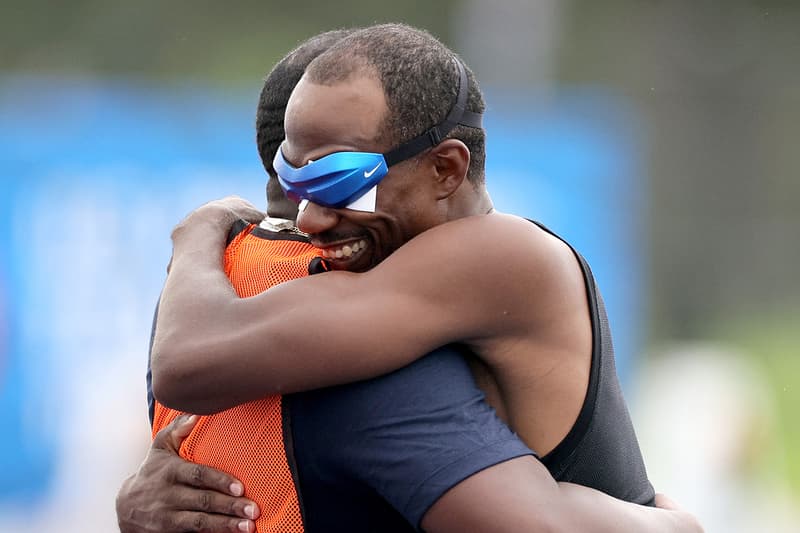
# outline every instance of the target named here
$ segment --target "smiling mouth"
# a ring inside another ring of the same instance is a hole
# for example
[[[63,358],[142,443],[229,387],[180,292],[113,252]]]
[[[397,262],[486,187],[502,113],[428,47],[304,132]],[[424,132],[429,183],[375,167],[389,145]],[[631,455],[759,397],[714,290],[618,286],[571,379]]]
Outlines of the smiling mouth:
[[[367,244],[366,240],[362,239],[360,240],[325,248],[321,248],[321,254],[325,259],[334,260],[346,260],[367,248]]]

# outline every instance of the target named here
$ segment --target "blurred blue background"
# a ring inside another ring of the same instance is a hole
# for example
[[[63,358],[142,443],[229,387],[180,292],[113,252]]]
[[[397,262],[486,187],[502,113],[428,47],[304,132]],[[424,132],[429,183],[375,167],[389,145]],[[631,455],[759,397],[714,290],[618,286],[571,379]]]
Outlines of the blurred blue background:
[[[302,39],[329,28],[397,19],[429,29],[461,53],[475,70],[487,93],[487,181],[497,208],[541,221],[570,241],[591,263],[608,306],[623,381],[655,485],[704,519],[708,531],[790,530],[796,523],[800,465],[796,408],[800,407],[797,319],[800,288],[794,271],[800,257],[796,142],[800,115],[797,25],[800,11],[788,2],[732,2],[727,15],[683,1],[666,6],[614,0],[601,6],[587,1],[447,1],[432,5],[346,1],[334,11],[322,2],[288,7],[271,2],[242,2],[224,11],[214,2],[140,3],[134,8],[86,0],[67,5],[38,1],[17,5],[0,0],[0,28],[9,44],[0,51],[0,423],[0,532],[35,528],[82,532],[115,530],[113,499],[119,485],[144,456],[149,439],[144,392],[144,372],[151,317],[170,254],[169,231],[188,211],[208,200],[234,193],[263,206],[265,178],[254,144],[254,111],[262,79],[273,63]]]

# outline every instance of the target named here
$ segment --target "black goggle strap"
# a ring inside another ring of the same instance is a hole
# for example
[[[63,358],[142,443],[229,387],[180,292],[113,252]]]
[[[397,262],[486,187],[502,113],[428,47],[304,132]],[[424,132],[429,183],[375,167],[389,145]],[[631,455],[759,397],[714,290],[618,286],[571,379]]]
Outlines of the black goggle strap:
[[[481,128],[483,115],[466,110],[467,99],[469,90],[468,79],[465,68],[459,59],[454,58],[459,71],[459,84],[456,102],[445,119],[440,123],[432,127],[420,135],[404,143],[383,155],[388,167],[412,157],[427,149],[437,145],[459,124],[470,127]]]

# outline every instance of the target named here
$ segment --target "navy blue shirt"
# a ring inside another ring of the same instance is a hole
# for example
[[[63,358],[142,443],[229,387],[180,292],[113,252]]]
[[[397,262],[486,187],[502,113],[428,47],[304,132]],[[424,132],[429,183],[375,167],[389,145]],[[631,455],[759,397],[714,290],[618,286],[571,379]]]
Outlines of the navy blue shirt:
[[[533,453],[497,416],[478,387],[458,346],[451,345],[439,349],[409,365],[385,376],[355,383],[284,396],[283,412],[286,455],[295,478],[306,532],[389,532],[418,530],[421,519],[430,506],[448,490],[471,475],[506,460]],[[148,399],[151,423],[154,405],[148,363]]]
[[[296,481],[307,532],[413,531],[429,507],[446,491],[476,472],[509,459],[533,453],[498,419],[475,382],[459,345],[448,345],[391,374],[362,382],[284,396],[283,409],[285,450]],[[585,485],[630,502],[653,505],[654,491],[649,481],[628,410],[617,379],[611,335],[604,306],[587,262],[573,250],[583,272],[593,333],[591,370],[586,399],[577,420],[564,440],[541,460],[555,479]],[[152,397],[148,367],[148,395],[152,413]]]
[[[285,396],[284,409],[290,420],[294,452],[307,531],[411,531],[409,524],[417,526],[430,506],[449,489],[474,473],[508,459],[532,453],[496,415],[477,386],[461,352],[457,346],[446,346],[393,373],[367,381]]]

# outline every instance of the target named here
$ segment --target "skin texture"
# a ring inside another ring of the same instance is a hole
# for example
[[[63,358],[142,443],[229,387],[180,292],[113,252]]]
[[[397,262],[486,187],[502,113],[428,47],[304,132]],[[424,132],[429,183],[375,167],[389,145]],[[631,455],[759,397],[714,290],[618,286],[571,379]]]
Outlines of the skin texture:
[[[662,531],[701,531],[692,516],[676,508],[669,512],[625,504],[591,489],[556,482],[537,460],[527,457],[503,463],[474,475],[447,492],[425,515],[424,526],[427,531]],[[395,249],[419,233],[441,222],[491,211],[491,202],[485,192],[461,185],[470,155],[461,142],[448,140],[421,156],[393,167],[379,188],[378,213],[373,217],[345,210],[328,210],[310,204],[299,222],[315,235],[317,245],[328,246],[367,237],[371,246],[367,254],[334,264],[335,268],[362,272],[381,262]],[[121,533],[146,533],[182,531],[252,531],[253,523],[245,519],[244,509],[250,502],[229,489],[237,481],[220,471],[183,461],[176,452],[193,425],[178,420],[159,434],[139,471],[124,482],[116,501]],[[194,379],[219,370],[212,351],[197,371],[180,366],[190,361],[170,361],[171,356],[199,346],[170,345],[170,337],[177,343],[181,338],[180,324],[169,324],[169,319],[158,324],[166,352],[155,356],[157,396],[172,395],[176,403],[195,404],[198,412],[210,412],[262,395],[261,390],[299,389],[352,379],[352,375],[378,373],[369,357],[365,368],[347,366],[360,363],[349,359],[340,370],[335,361],[311,361],[303,365],[309,376],[284,375],[275,380],[272,371],[249,377],[262,361],[252,366],[221,352],[223,372],[209,381],[221,395],[217,398],[197,398],[170,379]],[[241,200],[230,198],[208,204],[181,223],[174,233],[178,265],[170,278],[177,298],[195,298],[201,322],[226,314],[223,306],[217,314],[201,307],[232,297],[226,290],[228,281],[217,276],[228,227],[239,218],[258,223],[264,215]],[[335,151],[339,142],[349,143],[338,149],[382,151],[391,147],[374,143],[375,122],[365,121],[338,132],[339,138],[320,138],[328,147],[314,146],[314,139],[302,139],[303,127],[293,133],[287,151]],[[479,384],[498,413],[507,418],[504,404],[526,394],[524,382],[516,390],[501,390],[488,364],[476,359],[472,363]],[[572,256],[559,241],[539,235],[539,240],[556,251],[560,261],[575,267]],[[211,282],[208,300],[195,289],[179,283],[183,276],[200,283]],[[490,256],[466,235],[461,245],[485,260]],[[402,177],[412,177],[421,167],[434,181],[405,184]],[[379,119],[382,95],[372,93],[371,112]],[[370,319],[355,332],[358,337],[372,335]],[[292,309],[305,317],[317,311],[293,303]],[[336,107],[337,117],[352,116],[363,119],[358,108],[349,116]],[[557,317],[541,321],[543,329],[554,327]],[[310,106],[314,105],[314,95],[297,93]],[[229,370],[232,365],[247,370],[243,376]],[[657,497],[657,505],[668,508],[674,505]],[[310,112],[324,115],[325,107],[309,108]],[[302,164],[303,153],[295,153],[293,163]],[[400,363],[392,360],[382,364],[387,368]],[[261,153],[264,161],[271,161],[272,155]],[[474,276],[465,272],[468,286]],[[300,101],[296,102],[296,111],[302,112]],[[412,208],[414,216],[404,220]],[[535,427],[525,431],[536,435]],[[274,97],[277,106],[283,97]],[[551,344],[557,346],[557,334]]]
[[[393,166],[379,186],[378,209],[376,213],[366,213],[344,209],[329,209],[310,203],[298,214],[297,223],[299,228],[310,235],[314,244],[323,250],[362,238],[368,241],[367,251],[355,254],[350,259],[330,260],[333,269],[360,272],[373,267],[414,236],[442,222],[471,214],[484,214],[492,209],[491,201],[482,189],[480,193],[464,181],[470,159],[469,151],[462,142],[450,138],[424,154]],[[332,86],[316,84],[303,79],[292,94],[287,107],[286,119],[287,135],[282,152],[293,165],[298,166],[336,151],[362,151],[383,152],[393,147],[377,142],[387,106],[381,85],[374,75],[360,76]],[[331,108],[337,109],[338,113],[329,113]]]
[[[425,515],[422,525],[425,531],[439,533],[478,531],[493,533],[527,531],[565,531],[617,532],[621,530],[657,532],[702,531],[696,520],[663,495],[657,495],[657,504],[664,509],[646,509],[614,499],[577,485],[555,483],[540,463],[528,457],[505,462],[472,476],[446,493]],[[181,533],[189,531],[204,533],[254,532],[259,510],[255,503],[240,496],[243,487],[236,479],[218,470],[184,461],[177,454],[180,444],[194,426],[197,418],[185,416],[178,418],[156,435],[150,451],[138,472],[124,482],[116,501],[120,533]],[[482,496],[481,505],[475,505],[475,496],[479,492]],[[609,514],[618,520],[606,526]]]
[[[426,532],[476,531],[497,533],[538,532],[599,532],[617,533],[621,531],[651,532],[686,531],[703,531],[695,519],[683,511],[647,508],[643,513],[640,506],[614,499],[583,486],[546,480],[549,474],[541,463],[530,457],[521,457],[500,464],[475,474],[452,489],[436,502],[423,519],[422,526]],[[541,483],[530,483],[531,479],[540,479]],[[667,499],[658,495],[662,502],[668,505]]]
[[[139,471],[124,482],[117,496],[116,505],[119,526],[122,533],[175,533],[194,531],[213,533],[244,532],[253,533],[255,529],[254,519],[258,517],[259,510],[255,503],[241,496],[244,488],[238,480],[218,470],[184,461],[178,456],[178,450],[183,439],[188,436],[197,420],[196,416],[181,416],[157,434]]]
[[[470,156],[461,142],[449,139],[418,157],[393,167],[378,188],[378,210],[373,214],[309,205],[298,215],[298,228],[311,234],[312,243],[329,250],[359,239],[367,241],[366,249],[332,265],[338,271],[285,283],[253,298],[237,299],[220,268],[221,251],[236,199],[198,210],[175,230],[173,267],[163,294],[153,356],[154,392],[166,405],[201,413],[212,412],[269,394],[297,391],[372,377],[396,369],[439,346],[455,341],[468,345],[485,363],[498,393],[490,396],[525,442],[545,454],[565,436],[580,410],[586,390],[591,352],[591,331],[584,284],[576,259],[566,245],[518,217],[493,213],[487,193],[464,180]],[[461,531],[467,524],[480,524],[484,531],[576,531],[575,527],[595,531],[636,530],[647,531],[694,531],[697,524],[677,514],[625,504],[589,489],[555,483],[538,461],[524,457],[489,469],[452,488],[425,516],[424,527],[431,531]],[[385,107],[378,81],[368,73],[329,87],[301,81],[287,109],[285,155],[295,166],[340,150],[382,151],[386,148],[372,142]],[[486,503],[501,484],[506,494],[516,482],[525,483],[519,498],[504,498],[498,504],[515,512],[499,513]],[[209,399],[201,393],[209,387],[221,391],[220,383],[238,384]],[[530,497],[544,503],[532,510]],[[334,108],[338,120],[326,118]],[[525,295],[536,294],[535,306]]]
[[[379,82],[373,77],[355,79],[350,83],[327,86],[301,81],[289,100],[286,117],[287,139],[283,146],[283,154],[294,166],[301,166],[333,152],[344,151],[381,151],[385,148],[374,141],[380,132],[375,118],[384,116],[386,104]],[[410,173],[408,169],[416,167],[417,160],[413,159],[394,166],[382,181],[380,202],[383,208],[374,213],[362,213],[344,209],[338,211],[356,216],[355,220],[342,219],[331,225],[324,217],[313,217],[320,207],[310,203],[298,214],[298,219],[307,221],[305,232],[313,235],[312,244],[324,250],[363,240],[367,241],[367,249],[347,259],[331,260],[331,268],[356,272],[364,271],[374,266],[402,244],[431,224],[422,210],[414,208],[429,193],[428,189],[415,190],[406,178]],[[348,114],[347,120],[339,120],[340,114],[329,113],[330,105],[334,105],[344,114]],[[395,205],[409,206],[407,213],[399,213],[385,207]]]
[[[224,227],[200,211],[175,230],[173,270],[164,289],[153,355],[154,391],[167,405],[192,412],[209,413],[272,393],[286,393],[373,377],[395,369],[444,344],[457,341],[466,344],[485,362],[501,394],[492,399],[526,443],[544,455],[565,437],[580,411],[587,387],[591,353],[591,328],[583,279],[574,255],[564,244],[521,218],[489,212],[488,195],[465,180],[470,157],[461,141],[447,140],[419,157],[394,166],[379,186],[377,213],[325,208],[311,203],[297,217],[298,228],[310,234],[312,244],[328,251],[354,241],[365,241],[367,246],[347,259],[330,262],[336,272],[286,283],[254,298],[237,299],[219,267]],[[369,75],[329,87],[301,81],[287,106],[285,155],[295,166],[340,150],[382,150],[386,148],[364,140],[375,137],[386,106],[379,82]],[[233,391],[210,398],[201,393],[221,382],[239,384]],[[213,250],[204,245],[217,226]],[[296,303],[314,301],[313,308]],[[330,108],[340,110],[331,120]],[[536,294],[536,306],[527,297]],[[197,285],[208,288],[198,295]],[[295,356],[306,362],[297,366]]]

